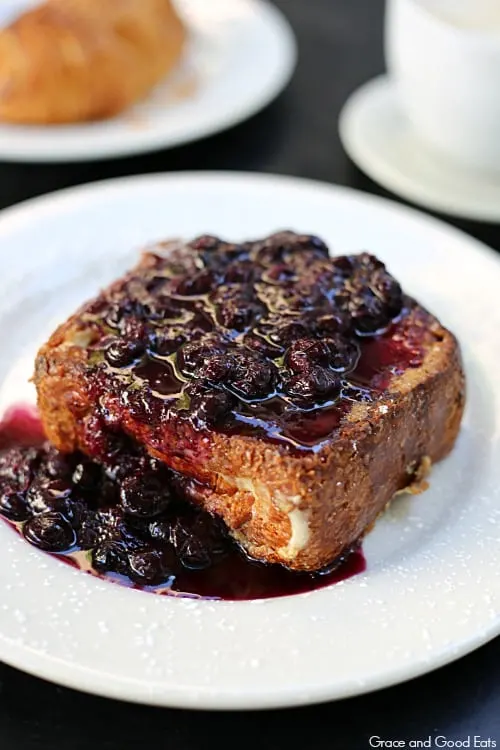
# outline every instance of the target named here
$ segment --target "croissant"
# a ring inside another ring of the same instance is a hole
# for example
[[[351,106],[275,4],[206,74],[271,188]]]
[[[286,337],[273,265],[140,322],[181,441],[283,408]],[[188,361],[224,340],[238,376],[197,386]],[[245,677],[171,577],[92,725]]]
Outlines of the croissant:
[[[0,119],[14,123],[37,124],[54,124],[103,119],[115,115],[145,96],[173,67],[180,57],[186,38],[186,29],[169,0],[47,0],[19,17],[10,25],[0,30]]]

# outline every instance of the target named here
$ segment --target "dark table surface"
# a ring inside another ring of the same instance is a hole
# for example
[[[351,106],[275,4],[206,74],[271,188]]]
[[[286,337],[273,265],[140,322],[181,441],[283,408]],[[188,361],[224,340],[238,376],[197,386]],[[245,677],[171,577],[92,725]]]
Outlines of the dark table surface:
[[[474,747],[474,735],[500,747],[500,638],[462,660],[427,676],[375,694],[324,705],[293,710],[252,713],[194,713],[121,704],[60,688],[0,665],[0,750],[111,750],[214,747],[315,748],[355,750],[370,747],[369,738],[376,735],[385,740],[423,740],[445,737],[450,741],[464,740]],[[291,21],[298,38],[301,60],[290,88],[268,109],[239,127],[197,144],[140,157],[98,163],[55,165],[0,165],[0,208],[30,197],[67,186],[115,176],[171,170],[200,169],[252,170],[303,176],[350,186],[387,196],[348,161],[339,142],[336,125],[341,106],[354,88],[383,70],[382,43],[383,0],[275,0]],[[452,222],[500,250],[500,227],[456,221]]]

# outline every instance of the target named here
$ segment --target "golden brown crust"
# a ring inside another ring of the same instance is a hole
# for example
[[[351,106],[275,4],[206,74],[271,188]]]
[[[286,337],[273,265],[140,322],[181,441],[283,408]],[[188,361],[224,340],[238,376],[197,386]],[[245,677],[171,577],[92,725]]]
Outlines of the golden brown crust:
[[[111,117],[143,97],[168,73],[178,60],[184,45],[186,34],[185,29],[169,0],[49,0],[21,16],[8,27],[0,31],[0,119],[16,123],[47,124],[74,122]]]

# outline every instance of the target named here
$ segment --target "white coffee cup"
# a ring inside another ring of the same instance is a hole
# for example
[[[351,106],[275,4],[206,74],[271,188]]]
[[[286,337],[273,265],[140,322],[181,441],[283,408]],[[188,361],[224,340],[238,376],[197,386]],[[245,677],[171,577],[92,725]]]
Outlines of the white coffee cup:
[[[417,136],[438,154],[464,167],[473,169],[500,172],[500,0],[387,0],[385,44],[387,67],[397,86],[399,101]]]

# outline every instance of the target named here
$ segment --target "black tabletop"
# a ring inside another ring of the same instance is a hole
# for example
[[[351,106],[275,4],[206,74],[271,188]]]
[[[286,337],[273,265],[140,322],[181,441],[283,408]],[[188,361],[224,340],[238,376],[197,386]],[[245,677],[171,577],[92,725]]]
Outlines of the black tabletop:
[[[456,663],[427,676],[375,694],[324,705],[291,710],[250,713],[195,713],[122,704],[63,689],[0,665],[0,750],[129,750],[247,747],[358,750],[385,742],[426,742],[420,747],[462,747],[495,747],[500,745],[500,638]],[[107,162],[57,165],[0,165],[0,208],[33,196],[74,184],[123,175],[187,169],[218,169],[264,171],[314,178],[387,195],[353,167],[343,152],[337,133],[337,119],[343,102],[357,86],[383,70],[382,41],[383,0],[275,0],[291,21],[298,38],[301,60],[290,88],[268,109],[235,129],[204,141],[171,151]],[[500,227],[455,221],[451,222],[500,250]]]

